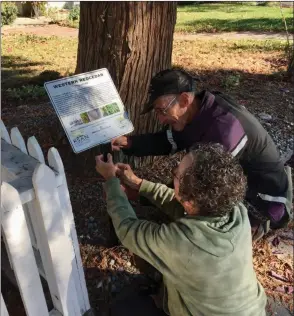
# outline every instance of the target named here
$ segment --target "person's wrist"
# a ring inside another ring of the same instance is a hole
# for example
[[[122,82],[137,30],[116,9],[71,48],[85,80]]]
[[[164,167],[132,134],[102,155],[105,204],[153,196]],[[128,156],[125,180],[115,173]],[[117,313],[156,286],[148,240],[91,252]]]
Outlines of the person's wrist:
[[[139,191],[140,189],[140,187],[143,181],[144,180],[140,178],[136,178],[133,183],[133,189],[134,189]]]
[[[105,174],[104,179],[107,181],[111,179],[116,177],[116,174],[115,173],[111,174],[113,173],[106,175]]]
[[[132,143],[131,138],[127,136],[126,138],[126,142],[125,149],[129,149],[131,147]]]

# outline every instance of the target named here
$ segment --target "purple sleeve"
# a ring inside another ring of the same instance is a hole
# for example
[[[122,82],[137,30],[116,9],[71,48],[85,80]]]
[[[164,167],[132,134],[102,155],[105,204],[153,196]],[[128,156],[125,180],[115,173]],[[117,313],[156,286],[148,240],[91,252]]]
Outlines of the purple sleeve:
[[[231,152],[235,156],[243,149],[246,144],[248,139],[242,126],[240,122],[230,113],[226,113],[225,115],[220,116],[216,118],[211,126],[205,134],[202,140],[206,142],[211,142],[218,143],[222,144],[226,150]]]

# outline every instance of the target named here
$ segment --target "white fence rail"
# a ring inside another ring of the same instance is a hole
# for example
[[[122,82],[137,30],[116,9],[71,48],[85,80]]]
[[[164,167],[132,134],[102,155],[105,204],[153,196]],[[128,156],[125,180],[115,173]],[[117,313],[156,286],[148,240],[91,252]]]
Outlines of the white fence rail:
[[[0,121],[1,135],[1,169],[2,177],[1,192],[2,236],[8,256],[11,267],[13,269],[25,309],[28,316],[46,316],[50,315],[81,316],[90,309],[88,296],[73,215],[63,164],[58,152],[55,148],[50,148],[47,158],[48,162],[47,166],[41,149],[34,136],[29,138],[26,144],[18,128],[12,128],[9,134],[2,121]],[[40,280],[40,275],[46,279],[54,308],[49,312]],[[1,295],[1,315],[8,315],[5,304]]]

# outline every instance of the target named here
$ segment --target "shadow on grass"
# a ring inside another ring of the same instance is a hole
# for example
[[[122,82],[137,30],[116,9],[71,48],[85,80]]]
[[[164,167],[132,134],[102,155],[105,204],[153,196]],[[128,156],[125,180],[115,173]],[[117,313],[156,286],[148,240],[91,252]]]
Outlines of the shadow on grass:
[[[237,19],[233,20],[225,19],[224,20],[220,19],[191,20],[181,23],[178,27],[179,30],[185,29],[185,27],[190,30],[195,28],[195,31],[219,32],[226,31],[230,32],[231,31],[267,31],[271,32],[275,31],[279,31],[284,28],[283,19],[261,18],[256,19],[253,18],[249,19]],[[288,25],[291,25],[293,19],[289,18],[285,18]]]
[[[12,56],[4,55],[1,59],[1,77],[2,91],[11,88],[16,88],[21,87],[25,85],[36,85],[43,86],[44,82],[56,79],[61,78],[60,72],[55,71],[48,71],[46,70],[38,74],[36,72],[32,67],[39,66],[43,66],[50,65],[49,63],[33,62],[29,60],[19,56]]]
[[[178,8],[178,12],[192,13],[193,12],[212,12],[216,11],[220,12],[229,13],[243,12],[256,11],[255,6],[251,5],[251,6],[247,4],[245,8],[242,4],[236,4],[222,3],[218,4],[216,3],[208,5],[206,5],[194,3],[188,6],[179,6]]]

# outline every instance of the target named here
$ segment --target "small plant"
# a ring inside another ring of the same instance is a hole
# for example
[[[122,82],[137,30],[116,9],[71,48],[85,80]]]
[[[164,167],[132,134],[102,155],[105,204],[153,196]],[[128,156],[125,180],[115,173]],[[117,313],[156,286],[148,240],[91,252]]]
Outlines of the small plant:
[[[60,20],[59,18],[58,9],[53,7],[50,7],[47,11],[46,16],[51,19],[51,23],[57,24],[56,23]]]
[[[32,44],[45,43],[47,40],[47,38],[43,36],[38,36],[34,34],[22,34],[18,37],[17,38],[17,42],[20,44]]]
[[[12,2],[2,2],[1,5],[1,26],[5,25],[9,25],[13,23],[17,17],[18,11],[17,6]]]
[[[230,75],[226,78],[225,78],[223,82],[223,86],[228,89],[235,87],[240,85],[240,75],[238,74],[233,74],[235,75]]]
[[[9,97],[15,99],[19,100],[30,99],[37,99],[46,95],[46,91],[45,90],[42,86],[32,85],[24,85],[24,86],[16,88],[10,88],[5,91],[7,92]]]
[[[79,21],[80,17],[80,7],[76,5],[70,10],[70,12],[68,18],[68,20],[73,21]]]

